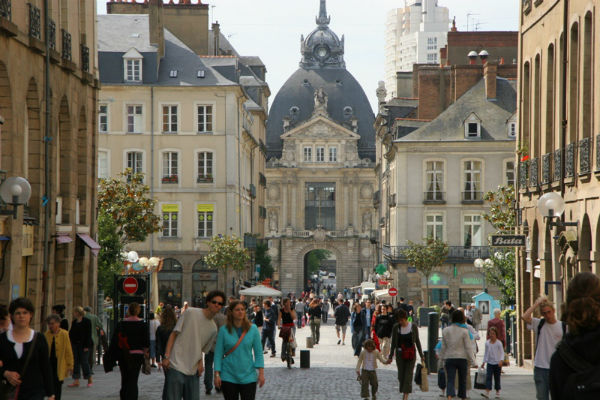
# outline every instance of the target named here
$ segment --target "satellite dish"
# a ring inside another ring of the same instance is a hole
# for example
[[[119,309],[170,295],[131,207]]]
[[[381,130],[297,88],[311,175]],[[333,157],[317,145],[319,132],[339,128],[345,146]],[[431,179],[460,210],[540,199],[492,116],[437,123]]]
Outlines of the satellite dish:
[[[9,177],[3,181],[0,185],[0,198],[7,204],[25,204],[29,201],[31,194],[31,187],[29,183],[25,178],[19,177]]]

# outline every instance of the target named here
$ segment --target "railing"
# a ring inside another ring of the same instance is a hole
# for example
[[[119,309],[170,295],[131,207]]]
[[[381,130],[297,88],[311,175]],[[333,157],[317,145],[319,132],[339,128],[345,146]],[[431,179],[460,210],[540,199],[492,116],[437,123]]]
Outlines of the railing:
[[[445,200],[445,192],[437,191],[428,191],[424,192],[424,203],[435,203],[444,202]]]
[[[562,178],[562,149],[557,149],[559,150],[555,150],[553,158],[554,158],[553,175],[553,181],[560,181]]]
[[[343,238],[347,236],[347,235],[346,231],[330,231],[326,234],[330,237],[335,238]]]
[[[214,180],[212,176],[210,175],[199,175],[197,178],[197,183],[212,183]]]
[[[566,146],[565,168],[565,175],[567,178],[574,177],[575,175],[575,160],[576,156],[575,154],[576,150],[575,143],[571,143]]]
[[[54,21],[49,19],[48,45],[49,44],[50,49],[57,51],[56,50],[56,25]]]
[[[0,17],[2,17],[10,20],[11,18],[11,0],[0,0]]]
[[[600,171],[600,135],[597,135],[596,138],[596,152],[595,156],[596,160],[596,171]]]
[[[72,61],[71,44],[71,34],[65,30],[61,28],[62,34],[62,51],[61,55],[62,59],[70,61]]]
[[[312,236],[313,234],[313,232],[309,230],[303,230],[301,231],[293,231],[292,236],[294,237],[307,238]]]
[[[548,184],[551,182],[552,168],[551,170],[552,153],[549,153],[542,156],[542,184]]]
[[[462,201],[465,202],[482,202],[483,200],[483,192],[477,191],[466,191],[462,192]]]
[[[81,69],[85,72],[89,72],[89,56],[90,58],[89,51],[89,47],[83,44],[81,46]]]
[[[479,258],[488,258],[490,254],[490,246],[448,246],[448,254],[445,263],[462,262],[472,262]],[[398,263],[407,263],[408,261],[403,251],[409,250],[410,246],[391,246],[383,245],[383,253],[390,261]]]
[[[161,182],[164,183],[170,184],[174,183],[178,183],[178,176],[176,175],[173,175],[169,176],[163,176]]]
[[[519,188],[521,189],[525,189],[527,188],[528,178],[528,174],[529,170],[527,161],[523,161],[519,163]]]
[[[591,144],[592,139],[588,137],[583,139],[579,141],[579,174],[587,174],[591,172]]]
[[[30,3],[28,3],[29,15],[29,36],[37,39],[41,39],[41,34],[40,13],[40,9],[36,7]]]
[[[530,169],[529,178],[529,186],[533,188],[537,188],[539,184],[539,159],[537,158],[533,158],[529,163],[529,171]]]

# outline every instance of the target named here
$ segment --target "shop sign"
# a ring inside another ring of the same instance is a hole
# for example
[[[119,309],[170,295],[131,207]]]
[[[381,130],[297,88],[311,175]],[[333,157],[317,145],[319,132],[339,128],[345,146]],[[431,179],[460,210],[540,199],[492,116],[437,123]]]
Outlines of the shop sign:
[[[526,243],[526,235],[491,235],[491,247],[525,247]]]
[[[416,267],[412,266],[410,266],[407,268],[407,272],[410,273],[416,273],[417,271]]]
[[[461,282],[462,285],[475,286],[482,286],[483,284],[483,279],[482,277],[472,276],[464,276],[466,277],[462,277]]]
[[[22,234],[23,232],[22,252],[21,256],[33,256],[33,244],[34,240],[33,239],[34,231],[32,225],[23,225]]]
[[[219,275],[215,272],[200,272],[198,273],[194,273],[193,276],[194,276],[194,280],[205,281],[216,281],[217,279],[217,275]]]

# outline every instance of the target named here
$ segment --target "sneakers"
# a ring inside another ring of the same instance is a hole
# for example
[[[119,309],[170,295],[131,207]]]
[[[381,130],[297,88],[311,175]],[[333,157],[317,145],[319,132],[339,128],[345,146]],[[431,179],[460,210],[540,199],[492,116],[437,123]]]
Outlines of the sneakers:
[[[341,341],[341,339],[339,339],[337,343],[337,345],[340,345]]]
[[[267,351],[263,351],[263,354],[267,354],[269,352]]]
[[[274,353],[272,354],[271,354],[270,358],[275,358],[276,356],[276,354]]]
[[[209,389],[205,391],[206,396],[207,395],[211,395],[211,390]]]

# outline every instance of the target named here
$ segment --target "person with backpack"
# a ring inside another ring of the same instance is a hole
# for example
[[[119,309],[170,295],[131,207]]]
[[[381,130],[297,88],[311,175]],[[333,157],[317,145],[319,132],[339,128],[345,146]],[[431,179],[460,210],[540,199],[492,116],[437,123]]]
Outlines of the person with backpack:
[[[451,302],[448,299],[443,306],[440,313],[441,328],[443,329],[449,326],[450,322],[450,317],[454,309]]]
[[[583,272],[576,275],[570,282],[567,290],[566,303],[566,322],[568,326],[568,333],[559,344],[557,350],[552,356],[550,364],[550,392],[553,400],[574,399],[581,400],[600,399],[600,368],[597,367],[600,363],[600,277],[590,272]]]
[[[557,320],[554,305],[546,297],[542,296],[536,300],[534,304],[526,310],[521,319],[527,323],[527,328],[535,333],[534,379],[535,383],[537,400],[549,400],[550,384],[550,361],[558,343],[560,342],[566,332],[566,323]],[[532,317],[533,312],[538,308],[543,318]]]

